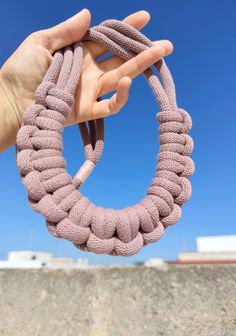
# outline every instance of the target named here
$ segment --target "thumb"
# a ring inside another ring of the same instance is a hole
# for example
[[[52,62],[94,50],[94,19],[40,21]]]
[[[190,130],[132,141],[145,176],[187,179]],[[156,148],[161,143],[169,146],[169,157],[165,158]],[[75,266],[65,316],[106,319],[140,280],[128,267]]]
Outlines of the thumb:
[[[84,9],[67,20],[51,28],[40,31],[43,36],[44,45],[51,53],[62,48],[80,40],[85,34],[89,28],[91,20],[91,15],[88,9]]]

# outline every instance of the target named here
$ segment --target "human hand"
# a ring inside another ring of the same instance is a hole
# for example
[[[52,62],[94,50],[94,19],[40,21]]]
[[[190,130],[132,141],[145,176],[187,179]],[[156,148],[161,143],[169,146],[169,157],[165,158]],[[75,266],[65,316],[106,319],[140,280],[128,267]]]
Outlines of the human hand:
[[[4,94],[5,101],[2,108],[8,106],[7,115],[1,116],[7,123],[7,127],[0,126],[1,133],[8,134],[5,136],[0,134],[0,150],[3,150],[14,143],[17,132],[21,125],[24,111],[28,106],[34,103],[35,90],[42,80],[52,60],[52,55],[55,51],[73,43],[81,39],[88,29],[90,25],[91,16],[89,11],[85,9],[68,20],[52,28],[39,31],[32,34],[27,38],[23,42],[3,66],[0,73],[0,95]],[[96,60],[107,52],[105,48],[92,41],[82,42],[84,56],[84,60],[80,82],[76,90],[74,107],[65,125],[69,125],[92,119],[103,117],[116,113],[122,108],[127,101],[131,80],[160,59],[172,52],[172,44],[168,41],[160,41],[154,42],[152,47],[138,55],[131,60],[125,61],[116,56],[112,56],[100,62]],[[148,13],[144,11],[140,11],[127,17],[124,21],[129,24],[140,30],[147,24],[150,18]],[[117,92],[109,99],[105,99],[98,102],[97,98],[115,90]],[[0,116],[7,111],[2,111],[0,106]]]

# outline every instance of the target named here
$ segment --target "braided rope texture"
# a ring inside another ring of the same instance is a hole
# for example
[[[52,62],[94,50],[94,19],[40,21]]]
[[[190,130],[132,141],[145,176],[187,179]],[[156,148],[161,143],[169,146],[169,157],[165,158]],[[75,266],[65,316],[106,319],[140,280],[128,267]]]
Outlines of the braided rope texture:
[[[160,147],[154,177],[144,199],[134,206],[119,210],[97,207],[78,191],[82,183],[78,177],[73,178],[66,172],[66,162],[62,155],[63,145],[62,139],[63,127],[74,103],[74,93],[80,77],[83,60],[83,51],[80,41],[55,53],[52,63],[45,76],[35,93],[35,103],[26,109],[22,126],[17,134],[17,163],[22,180],[27,190],[30,206],[45,217],[49,232],[53,235],[70,241],[77,247],[83,250],[98,253],[125,256],[133,255],[146,245],[158,241],[162,236],[167,227],[177,222],[181,216],[181,205],[188,200],[191,194],[191,186],[189,180],[194,171],[194,164],[190,157],[193,147],[192,138],[187,134],[192,126],[191,118],[187,112],[177,107],[174,83],[168,69],[163,59],[154,65],[159,74],[160,80],[150,68],[143,73],[155,96],[160,107],[160,111],[157,115]],[[117,20],[108,20],[97,26],[89,29],[82,41],[92,40],[104,46],[115,54],[127,60],[153,45],[151,41],[141,33],[132,27]],[[85,148],[86,161],[90,161],[95,165],[99,160],[102,153],[104,140],[104,130],[103,119],[79,124],[81,134]]]

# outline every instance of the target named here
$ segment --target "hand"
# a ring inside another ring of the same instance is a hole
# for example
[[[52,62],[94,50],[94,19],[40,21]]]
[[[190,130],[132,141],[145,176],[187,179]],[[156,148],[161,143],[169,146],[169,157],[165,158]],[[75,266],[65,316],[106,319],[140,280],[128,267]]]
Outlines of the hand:
[[[79,13],[66,21],[52,28],[36,32],[30,35],[19,47],[3,66],[0,75],[0,84],[1,90],[8,101],[2,105],[10,107],[7,112],[7,124],[11,132],[4,140],[4,146],[0,138],[0,149],[5,148],[15,143],[16,133],[21,125],[24,111],[26,107],[34,103],[34,96],[36,88],[41,82],[52,60],[52,54],[57,50],[73,43],[81,39],[88,29],[90,25],[91,16],[89,11],[85,9]],[[125,61],[116,56],[112,56],[100,62],[96,60],[107,52],[105,48],[92,41],[82,42],[84,54],[84,62],[80,82],[77,88],[75,96],[75,105],[73,110],[67,121],[66,125],[69,125],[91,119],[103,117],[116,113],[123,107],[128,98],[129,89],[131,84],[131,78],[135,77],[163,57],[172,52],[172,44],[168,41],[162,41],[154,42],[153,46],[129,61]],[[129,24],[140,30],[147,24],[150,18],[149,14],[143,10],[127,17],[124,21]],[[97,98],[116,89],[116,93],[110,98],[97,102]]]

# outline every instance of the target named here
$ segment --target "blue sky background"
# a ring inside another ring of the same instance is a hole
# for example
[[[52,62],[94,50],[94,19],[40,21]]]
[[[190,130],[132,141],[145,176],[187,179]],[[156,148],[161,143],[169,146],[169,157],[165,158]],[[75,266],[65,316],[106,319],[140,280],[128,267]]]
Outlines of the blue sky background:
[[[9,250],[22,249],[44,250],[52,252],[55,256],[88,257],[92,263],[126,263],[145,260],[152,257],[175,258],[181,250],[195,250],[195,238],[200,235],[236,234],[235,200],[236,176],[236,28],[235,18],[236,4],[234,0],[217,1],[213,0],[183,0],[109,1],[103,0],[95,1],[47,0],[36,1],[30,0],[18,1],[9,0],[0,2],[0,64],[2,65],[27,35],[34,31],[52,26],[66,19],[85,7],[91,10],[93,16],[92,25],[97,24],[108,18],[116,18],[121,19],[135,11],[145,9],[151,13],[152,19],[143,32],[153,40],[167,38],[171,40],[175,47],[174,54],[166,59],[175,79],[179,105],[189,111],[192,116],[194,126],[191,133],[195,142],[195,148],[193,156],[197,169],[191,180],[193,185],[193,194],[191,200],[183,208],[183,217],[177,225],[168,229],[160,242],[146,247],[136,256],[125,258],[89,254],[81,252],[68,242],[51,237],[46,230],[43,217],[35,213],[28,207],[25,189],[19,178],[15,160],[15,148],[11,148],[0,156],[0,259],[6,257]],[[148,86],[142,76],[133,82],[129,102],[120,114],[106,120],[106,143],[102,160],[81,191],[98,205],[119,208],[133,204],[143,197],[151,179],[154,175],[155,159],[158,146],[155,115],[157,111],[156,103]],[[65,148],[64,154],[68,162],[68,170],[73,175],[84,159],[83,152],[77,126],[65,128],[64,139]]]

